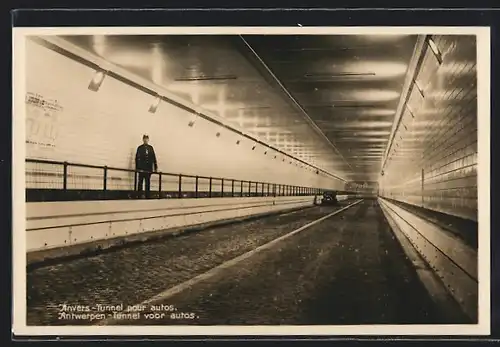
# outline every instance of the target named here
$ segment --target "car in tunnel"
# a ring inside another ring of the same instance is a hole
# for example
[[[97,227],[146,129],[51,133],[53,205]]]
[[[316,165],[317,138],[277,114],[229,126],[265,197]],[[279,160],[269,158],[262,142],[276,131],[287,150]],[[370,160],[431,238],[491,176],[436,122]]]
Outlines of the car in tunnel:
[[[337,193],[338,192],[332,191],[325,191],[321,199],[321,205],[334,205],[338,204]]]

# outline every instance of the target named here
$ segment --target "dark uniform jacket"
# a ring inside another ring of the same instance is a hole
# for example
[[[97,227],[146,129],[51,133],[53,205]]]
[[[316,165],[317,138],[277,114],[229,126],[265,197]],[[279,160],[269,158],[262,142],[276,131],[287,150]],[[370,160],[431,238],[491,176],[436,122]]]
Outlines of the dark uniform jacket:
[[[156,156],[153,148],[151,145],[141,144],[137,149],[135,161],[137,170],[142,170],[152,172],[153,170],[157,170],[157,165]]]

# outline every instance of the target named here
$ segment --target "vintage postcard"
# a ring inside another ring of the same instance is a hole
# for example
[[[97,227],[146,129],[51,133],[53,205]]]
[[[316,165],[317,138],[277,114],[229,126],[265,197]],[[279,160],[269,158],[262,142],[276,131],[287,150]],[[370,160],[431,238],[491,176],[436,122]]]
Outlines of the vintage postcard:
[[[490,115],[490,33],[487,27],[106,27],[77,27],[69,28],[13,28],[14,105],[13,124],[14,252],[14,335],[126,335],[191,336],[288,335],[293,336],[400,335],[487,335],[490,331],[489,129]]]

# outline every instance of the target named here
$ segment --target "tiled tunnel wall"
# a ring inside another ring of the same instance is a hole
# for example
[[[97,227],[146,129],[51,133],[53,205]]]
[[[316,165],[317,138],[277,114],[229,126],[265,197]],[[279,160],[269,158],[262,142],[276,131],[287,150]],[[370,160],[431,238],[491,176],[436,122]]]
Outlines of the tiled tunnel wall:
[[[381,178],[380,195],[445,213],[477,221],[477,109],[476,40],[475,36],[436,36],[432,37],[441,54],[441,62],[429,46],[422,52],[424,56],[419,70],[416,74],[415,81],[399,126]]]

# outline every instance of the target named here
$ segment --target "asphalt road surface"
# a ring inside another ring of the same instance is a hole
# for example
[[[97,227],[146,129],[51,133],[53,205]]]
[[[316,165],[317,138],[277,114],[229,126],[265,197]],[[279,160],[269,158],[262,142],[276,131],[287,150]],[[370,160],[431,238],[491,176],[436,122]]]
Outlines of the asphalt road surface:
[[[359,204],[281,242],[271,249],[256,254],[250,258],[210,279],[156,304],[176,311],[166,314],[163,319],[147,319],[145,309],[140,319],[122,320],[123,324],[151,325],[164,324],[233,325],[327,325],[370,324],[420,324],[443,323],[431,299],[417,278],[415,271],[392,233],[376,201],[364,201]]]
[[[84,313],[75,306],[115,305],[121,304],[128,305],[139,303],[165,289],[183,282],[212,268],[343,207],[353,201],[340,203],[338,207],[314,207],[220,227],[216,227],[193,233],[188,233],[158,241],[145,243],[90,257],[67,261],[29,271],[27,275],[27,325],[89,325],[88,319],[61,319],[61,305],[74,306],[77,313]]]
[[[135,307],[141,312],[122,316],[114,315],[113,324],[142,325],[315,325],[362,324],[419,324],[458,323],[443,320],[388,225],[376,200],[365,200],[360,203],[275,244],[271,247],[257,253],[203,281],[187,287],[178,293],[143,307]],[[94,321],[60,318],[60,304],[89,306],[95,308],[96,304],[126,306],[137,304],[270,241],[299,228],[353,202],[348,200],[339,207],[316,207],[297,212],[208,230],[124,249],[118,251],[38,269],[28,273],[28,325],[63,325],[98,324]],[[112,316],[110,309],[107,305],[106,318]]]

